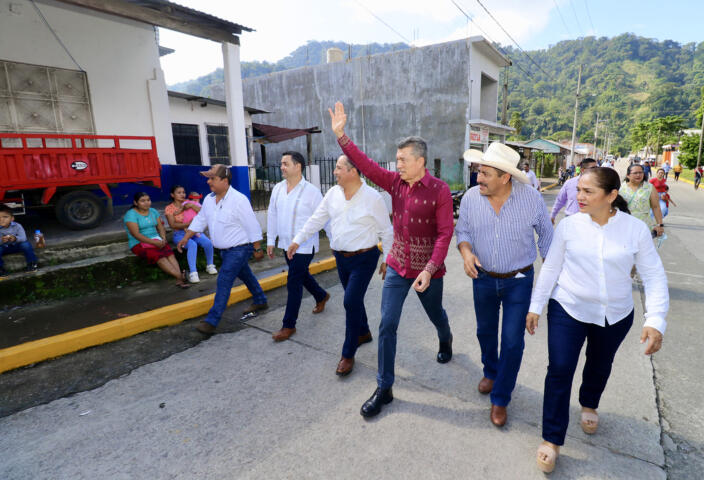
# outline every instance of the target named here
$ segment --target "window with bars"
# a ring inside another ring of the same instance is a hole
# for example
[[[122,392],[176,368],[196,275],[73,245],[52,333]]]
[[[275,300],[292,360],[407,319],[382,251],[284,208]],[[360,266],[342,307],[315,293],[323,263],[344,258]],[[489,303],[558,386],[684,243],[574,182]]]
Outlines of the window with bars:
[[[206,128],[208,140],[209,156],[211,165],[219,164],[231,165],[228,132],[228,127],[221,125],[206,125]]]
[[[0,60],[0,131],[5,132],[32,133],[75,133],[94,134],[95,130],[86,72]]]
[[[175,150],[176,163],[180,165],[202,165],[198,127],[198,125],[172,123],[172,132]]]

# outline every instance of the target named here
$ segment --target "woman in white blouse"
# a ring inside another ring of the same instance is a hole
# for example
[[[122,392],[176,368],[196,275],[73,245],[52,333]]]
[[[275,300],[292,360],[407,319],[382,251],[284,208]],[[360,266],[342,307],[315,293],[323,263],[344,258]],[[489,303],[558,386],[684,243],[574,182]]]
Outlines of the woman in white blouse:
[[[549,474],[553,469],[568,426],[571,385],[583,342],[587,341],[586,358],[579,398],[582,408],[581,425],[586,434],[596,433],[598,423],[597,408],[610,374],[614,356],[633,323],[634,312],[630,272],[634,265],[643,280],[646,296],[645,324],[641,336],[641,343],[648,342],[645,355],[653,354],[660,349],[666,325],[665,317],[669,306],[666,274],[652,241],[651,234],[645,223],[629,214],[627,203],[618,193],[620,181],[615,169],[595,168],[584,172],[579,181],[577,198],[580,212],[561,221],[556,229],[551,246],[533,291],[525,328],[533,336],[543,309],[547,303],[549,364],[545,382],[542,434],[544,440],[537,452],[537,467]]]

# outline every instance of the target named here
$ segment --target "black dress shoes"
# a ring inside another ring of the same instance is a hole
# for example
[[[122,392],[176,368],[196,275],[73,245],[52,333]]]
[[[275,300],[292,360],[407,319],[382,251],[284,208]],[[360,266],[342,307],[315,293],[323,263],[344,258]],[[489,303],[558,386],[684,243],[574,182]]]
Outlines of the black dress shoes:
[[[437,356],[437,363],[446,363],[450,361],[452,357],[452,347],[453,337],[451,336],[449,341],[445,342],[439,342],[439,350]]]
[[[375,416],[381,412],[382,405],[389,404],[393,399],[392,388],[385,389],[377,388],[372,396],[365,402],[361,408],[360,413],[363,417],[369,418]]]

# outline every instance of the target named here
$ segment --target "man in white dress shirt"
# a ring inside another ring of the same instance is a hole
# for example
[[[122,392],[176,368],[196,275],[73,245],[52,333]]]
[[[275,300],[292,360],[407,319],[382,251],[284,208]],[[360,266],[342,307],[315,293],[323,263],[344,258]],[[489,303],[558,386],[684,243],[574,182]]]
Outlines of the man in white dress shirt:
[[[361,180],[358,171],[346,156],[342,155],[338,158],[334,172],[338,184],[329,190],[316,210],[295,237],[287,252],[290,258],[308,238],[316,234],[329,220],[331,225],[331,245],[336,259],[339,276],[345,292],[344,303],[346,314],[346,332],[341,357],[335,374],[342,376],[349,374],[354,367],[354,357],[358,346],[372,341],[364,303],[364,297],[370,281],[375,271],[380,253],[377,244],[381,239],[385,259],[393,243],[393,230],[389,217],[389,212],[380,194]],[[385,278],[386,263],[382,262],[379,272]]]
[[[177,243],[179,253],[193,235],[203,232],[207,226],[214,247],[220,250],[222,262],[217,280],[217,288],[213,305],[205,319],[196,326],[197,330],[205,334],[213,334],[225,310],[235,278],[239,277],[253,295],[253,304],[245,310],[245,314],[268,308],[266,296],[248,264],[248,260],[253,253],[256,260],[261,260],[264,255],[260,245],[262,238],[262,231],[247,197],[230,186],[231,172],[225,165],[215,165],[209,170],[200,173],[205,176],[212,193],[207,195],[200,210],[189,226],[182,240]]]
[[[294,234],[299,231],[321,202],[322,196],[319,188],[304,179],[302,173],[305,162],[304,157],[299,152],[289,151],[282,154],[281,169],[283,180],[276,185],[272,191],[268,210],[267,233],[267,252],[270,258],[274,258],[274,249],[278,237],[278,247],[285,251],[292,242]],[[316,301],[316,305],[312,313],[317,314],[322,312],[330,296],[317,282],[308,270],[315,253],[319,248],[319,238],[316,234],[303,244],[292,258],[284,255],[289,268],[287,284],[288,297],[281,330],[273,333],[272,338],[277,342],[286,340],[296,332],[296,324],[302,299],[303,287],[310,292]]]
[[[530,166],[528,162],[523,163],[523,170],[530,181],[530,184],[539,191],[540,191],[541,185],[540,187],[540,182],[537,178],[535,173],[530,169]]]

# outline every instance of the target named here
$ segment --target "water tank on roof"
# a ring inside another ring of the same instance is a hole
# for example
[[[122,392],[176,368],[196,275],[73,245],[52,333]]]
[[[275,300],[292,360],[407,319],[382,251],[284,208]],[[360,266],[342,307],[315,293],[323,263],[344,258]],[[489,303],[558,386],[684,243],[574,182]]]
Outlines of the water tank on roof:
[[[344,58],[344,54],[342,50],[338,48],[334,47],[327,49],[327,63],[341,62]]]

